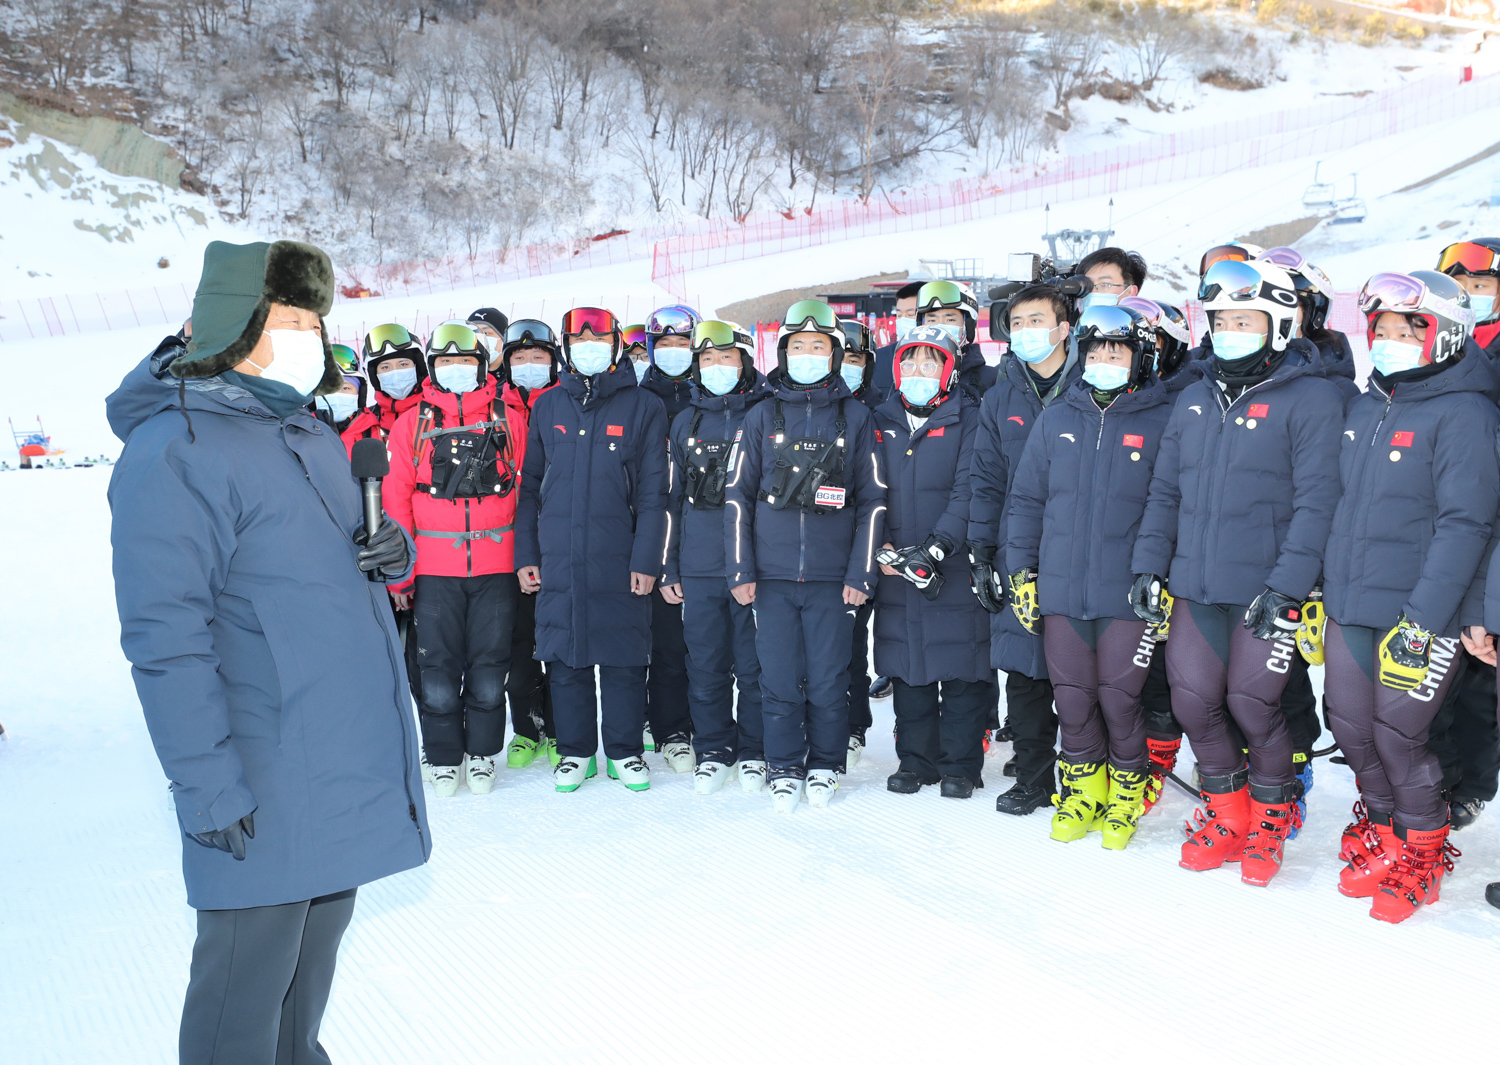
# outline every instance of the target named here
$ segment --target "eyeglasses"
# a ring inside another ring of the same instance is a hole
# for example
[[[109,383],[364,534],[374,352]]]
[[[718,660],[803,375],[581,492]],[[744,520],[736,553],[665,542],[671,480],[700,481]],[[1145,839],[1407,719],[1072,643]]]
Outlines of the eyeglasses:
[[[620,333],[620,325],[613,313],[603,308],[591,307],[583,307],[570,310],[563,316],[562,331],[567,336],[576,336],[587,330],[598,336]]]
[[[1263,282],[1261,275],[1244,260],[1223,260],[1212,265],[1204,275],[1200,285],[1199,298],[1205,301],[1213,300],[1222,297],[1237,301],[1249,301],[1256,298]]]
[[[818,331],[842,334],[838,318],[833,310],[828,304],[818,300],[804,300],[793,304],[788,310],[783,322],[783,329],[801,327],[811,320]]]
[[[643,327],[644,332],[653,336],[674,335],[691,336],[698,321],[697,315],[687,308],[678,305],[654,310]]]
[[[918,345],[906,352],[900,363],[900,367],[903,377],[921,376],[926,377],[938,377],[947,361],[946,355],[937,349],[922,345]],[[915,356],[920,350],[931,354],[930,358],[919,361]]]
[[[1136,320],[1128,311],[1117,305],[1094,307],[1083,313],[1076,326],[1076,331],[1080,340],[1096,337],[1114,340],[1130,341],[1135,337]]]
[[[645,324],[634,324],[624,328],[622,335],[622,342],[627,348],[637,345],[645,345],[647,341],[647,330]]]
[[[919,312],[944,307],[961,307],[964,301],[964,292],[956,283],[949,281],[932,281],[923,285],[919,291],[917,304]]]
[[[1251,257],[1249,251],[1241,245],[1233,244],[1226,244],[1213,247],[1204,254],[1200,262],[1200,278],[1205,276],[1210,267],[1221,262],[1228,261],[1247,262]]]
[[[1119,283],[1110,281],[1095,281],[1091,280],[1092,290],[1106,293],[1123,292],[1127,285],[1123,283]]]
[[[556,348],[556,338],[550,326],[538,320],[530,319],[520,319],[510,324],[506,330],[504,342],[507,347],[531,345]]]
[[[416,342],[406,328],[396,323],[389,323],[375,326],[366,337],[364,344],[367,355],[372,356],[387,354],[387,348],[394,350],[418,346]]]
[[[473,330],[466,325],[452,324],[444,324],[437,327],[429,338],[427,348],[428,354],[454,353],[477,354],[480,348],[479,340]]]
[[[358,357],[351,347],[341,344],[331,344],[330,348],[335,362],[344,374],[354,374],[358,372]]]
[[[1489,247],[1471,242],[1463,242],[1446,247],[1440,255],[1437,270],[1446,274],[1456,268],[1471,274],[1494,273],[1500,269],[1497,265],[1497,252]]]
[[[730,323],[718,320],[702,320],[694,327],[691,344],[693,352],[699,353],[711,347],[718,348],[731,348],[742,344],[748,346],[750,339],[748,335],[739,331]]]

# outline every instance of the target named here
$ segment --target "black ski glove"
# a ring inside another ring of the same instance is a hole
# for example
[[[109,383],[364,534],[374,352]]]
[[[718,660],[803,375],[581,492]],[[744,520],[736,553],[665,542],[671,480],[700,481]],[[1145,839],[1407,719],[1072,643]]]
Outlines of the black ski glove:
[[[883,549],[875,556],[877,562],[895,569],[901,577],[916,586],[929,601],[937,598],[945,579],[938,566],[939,562],[951,552],[951,545],[937,536],[930,536],[922,545],[897,550]]]
[[[212,832],[191,834],[191,838],[202,845],[231,853],[236,861],[244,861],[246,852],[245,837],[253,839],[255,835],[252,811],[226,828]]]
[[[358,566],[372,582],[386,583],[405,572],[410,562],[410,554],[405,535],[400,526],[387,518],[383,518],[373,537],[368,536],[362,524],[353,537],[354,542],[362,548],[358,557]]]
[[[1267,587],[1246,610],[1243,625],[1256,638],[1265,640],[1276,639],[1290,639],[1295,635],[1302,622],[1303,602]]]
[[[1129,602],[1138,617],[1154,626],[1160,626],[1168,621],[1170,600],[1166,591],[1166,579],[1150,573],[1138,575],[1128,595]]]
[[[992,545],[986,547],[969,541],[967,548],[971,571],[971,587],[980,604],[989,614],[1000,614],[1005,608],[1005,591],[1001,576],[996,570],[994,563],[997,548]]]

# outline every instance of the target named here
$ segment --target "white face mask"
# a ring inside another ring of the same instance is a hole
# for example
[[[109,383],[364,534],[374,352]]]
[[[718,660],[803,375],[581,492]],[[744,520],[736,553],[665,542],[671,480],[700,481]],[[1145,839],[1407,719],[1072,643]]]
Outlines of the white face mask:
[[[415,388],[418,382],[417,371],[413,368],[400,368],[377,373],[380,388],[395,400],[405,399]]]
[[[460,394],[475,390],[479,387],[477,366],[466,364],[449,364],[433,370],[432,375],[438,385],[450,392]]]
[[[569,345],[569,356],[575,371],[588,376],[603,372],[609,368],[612,360],[613,350],[610,343],[598,341],[575,341]]]
[[[312,330],[271,329],[264,332],[271,345],[273,360],[269,366],[261,368],[261,378],[286,384],[300,395],[311,395],[322,380],[325,372],[325,360],[322,337]]]
[[[318,404],[328,411],[336,422],[343,422],[352,417],[358,410],[358,395],[343,392],[317,398]]]

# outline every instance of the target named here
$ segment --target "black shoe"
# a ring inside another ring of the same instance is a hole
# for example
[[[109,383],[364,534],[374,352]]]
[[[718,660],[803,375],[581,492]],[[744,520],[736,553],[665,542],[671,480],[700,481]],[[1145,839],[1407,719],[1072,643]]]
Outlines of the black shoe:
[[[941,796],[951,798],[966,799],[971,797],[975,789],[973,782],[963,777],[944,777],[941,782]]]
[[[903,794],[916,794],[922,786],[938,782],[934,780],[922,780],[916,773],[905,771],[897,771],[888,778],[887,785],[888,791]]]
[[[1488,903],[1493,907],[1500,908],[1500,882],[1488,884],[1486,889],[1485,896]]]
[[[873,699],[882,699],[890,696],[893,691],[893,686],[889,677],[875,677],[875,679],[869,688],[869,697]]]
[[[1003,765],[1002,774],[1006,777],[1011,778],[1015,778],[1017,774],[1017,758],[1012,757]]]
[[[1454,797],[1450,803],[1450,813],[1451,831],[1458,831],[1474,823],[1486,805],[1484,801],[1476,799]]]
[[[1031,784],[1018,783],[997,799],[996,807],[998,812],[1019,816],[1028,815],[1050,804],[1053,790],[1049,782],[1039,782]]]
[[[996,742],[1013,742],[1015,738],[1014,731],[1007,721],[1006,723],[994,731],[993,740]]]

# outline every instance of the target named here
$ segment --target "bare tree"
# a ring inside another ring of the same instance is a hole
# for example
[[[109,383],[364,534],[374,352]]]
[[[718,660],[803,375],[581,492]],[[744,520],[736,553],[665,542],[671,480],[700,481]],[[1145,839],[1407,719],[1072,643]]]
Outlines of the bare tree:
[[[645,180],[654,211],[658,213],[662,211],[667,198],[666,185],[668,178],[665,149],[649,136],[641,134],[633,127],[626,127],[621,136],[624,157],[630,169]]]
[[[912,86],[925,80],[926,69],[915,53],[903,47],[890,35],[858,56],[850,66],[847,88],[854,119],[853,135],[858,155],[859,197],[867,201],[874,188],[876,167],[884,162],[881,141],[892,133],[895,124],[903,118],[902,112]]]
[[[93,0],[20,0],[21,15],[29,32],[30,43],[37,53],[53,89],[65,94],[74,81],[85,74],[97,54],[99,38],[98,24],[107,13],[103,4]]]
[[[533,53],[538,44],[536,30],[527,22],[506,17],[494,17],[477,21],[471,36],[475,69],[475,85],[480,88],[494,110],[504,146],[513,150],[521,117],[525,112],[535,84],[536,76],[533,66]]]
[[[308,148],[318,110],[318,101],[305,86],[296,81],[278,80],[269,94],[269,109],[284,129],[296,142],[301,163],[308,163]]]
[[[355,5],[349,0],[316,0],[310,27],[314,32],[335,97],[335,111],[343,111],[349,95],[353,91],[358,67],[358,54],[359,28],[356,23]]]
[[[257,188],[266,170],[263,148],[264,126],[264,114],[258,106],[232,119],[225,133],[225,160],[235,184],[239,203],[239,218],[247,218]]]
[[[1104,39],[1085,16],[1069,8],[1060,6],[1050,11],[1042,27],[1042,45],[1039,65],[1046,81],[1053,93],[1055,107],[1063,108],[1077,89],[1094,78],[1103,55]]]
[[[1134,63],[1141,88],[1149,92],[1161,77],[1165,66],[1180,54],[1188,42],[1187,24],[1193,17],[1151,0],[1145,0],[1123,25],[1124,48]]]
[[[397,67],[400,48],[412,14],[412,0],[360,0],[356,7],[360,27],[366,47],[375,60],[379,71],[389,78]]]

